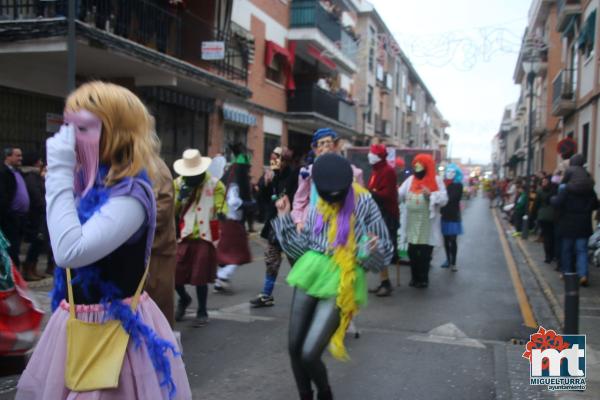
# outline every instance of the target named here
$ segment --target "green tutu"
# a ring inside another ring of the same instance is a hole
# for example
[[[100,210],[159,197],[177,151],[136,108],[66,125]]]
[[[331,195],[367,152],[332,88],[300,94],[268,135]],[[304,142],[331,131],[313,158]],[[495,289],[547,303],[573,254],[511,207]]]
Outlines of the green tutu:
[[[309,295],[318,298],[331,298],[337,296],[340,277],[340,270],[330,257],[315,251],[309,251],[302,256],[294,265],[286,280],[291,286],[301,288]],[[358,305],[362,306],[366,305],[367,299],[367,283],[364,269],[357,265],[355,268],[356,274],[356,280],[354,285],[355,299]]]

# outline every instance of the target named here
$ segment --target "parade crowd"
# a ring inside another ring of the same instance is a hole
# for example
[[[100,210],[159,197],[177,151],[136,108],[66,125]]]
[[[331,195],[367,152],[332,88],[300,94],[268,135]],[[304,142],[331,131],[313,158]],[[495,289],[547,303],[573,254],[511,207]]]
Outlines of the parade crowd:
[[[256,308],[275,306],[275,284],[285,255],[292,267],[286,280],[294,289],[289,325],[289,356],[300,399],[333,399],[322,354],[327,347],[336,359],[348,358],[344,343],[346,331],[368,295],[366,272],[379,273],[380,285],[370,291],[380,297],[393,293],[387,267],[407,257],[411,272],[410,287],[427,289],[434,246],[444,247],[447,259],[441,267],[457,272],[458,236],[463,233],[460,202],[463,194],[463,175],[459,166],[448,164],[442,177],[431,154],[417,154],[408,168],[412,174],[401,181],[389,161],[385,144],[372,144],[367,157],[372,171],[367,182],[362,171],[343,157],[339,134],[327,127],[313,133],[310,153],[303,158],[281,145],[270,154],[270,165],[255,185],[250,180],[251,155],[242,143],[229,144],[230,159],[203,156],[198,149],[186,149],[171,169],[159,158],[160,146],[153,119],[140,99],[122,86],[94,81],[81,86],[67,98],[62,129],[46,142],[46,167],[40,154],[23,154],[19,148],[6,148],[0,171],[0,246],[1,258],[0,314],[6,323],[0,324],[0,355],[15,355],[36,347],[18,383],[17,399],[74,398],[78,392],[94,392],[94,398],[185,399],[192,396],[174,330],[175,323],[190,317],[197,328],[208,324],[209,289],[216,295],[235,290],[235,271],[252,261],[246,225],[251,230],[256,216],[264,222],[260,236],[266,242],[264,283],[248,306]],[[566,190],[552,187],[553,178],[543,179],[534,203],[544,239],[550,230],[544,207],[552,204],[569,212],[569,226],[576,230],[587,215],[581,213],[582,207],[597,208],[575,156],[565,174]],[[41,312],[23,280],[36,281],[46,274],[54,276],[51,318],[40,334]],[[564,252],[581,248],[581,239],[592,232],[561,233]],[[499,196],[505,203],[522,195],[522,187],[516,184]],[[47,269],[41,274],[36,264],[43,253],[48,257]],[[187,314],[194,295],[198,305],[194,317]],[[520,204],[513,211],[516,228],[522,229],[519,220]],[[20,250],[27,248],[24,260]]]
[[[570,135],[558,144],[557,151],[561,158],[559,165],[552,173],[541,171],[533,175],[512,179],[492,180],[486,190],[490,199],[490,207],[498,207],[513,226],[513,237],[521,237],[525,229],[532,235],[538,235],[537,240],[543,244],[545,263],[554,265],[561,278],[568,272],[576,272],[581,286],[589,286],[589,254],[598,249],[597,239],[600,234],[594,234],[593,221],[599,222],[600,212],[597,212],[600,205],[594,188],[595,182],[585,167],[586,161],[582,154],[576,154],[577,144]]]

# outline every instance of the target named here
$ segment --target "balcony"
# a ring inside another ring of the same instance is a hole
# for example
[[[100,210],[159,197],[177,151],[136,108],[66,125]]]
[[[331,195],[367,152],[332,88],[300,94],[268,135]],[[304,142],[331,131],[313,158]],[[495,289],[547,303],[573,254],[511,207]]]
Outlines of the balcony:
[[[125,2],[112,2],[104,0],[90,0],[79,3],[76,17],[78,21],[77,31],[84,30],[95,37],[102,31],[101,37],[111,42],[120,41],[119,46],[131,48],[129,42],[134,42],[147,48],[194,65],[229,80],[247,83],[248,68],[247,45],[229,31],[225,32],[216,29],[214,23],[207,21],[188,11],[167,9],[146,0],[133,0]],[[39,21],[49,23],[47,19],[59,19],[49,21],[57,26],[63,26],[68,7],[68,0],[45,1],[24,0],[20,1],[0,1],[0,21],[9,20],[31,24]],[[224,42],[225,54],[223,59],[208,61],[203,59],[201,50],[203,42]],[[34,37],[40,37],[44,33],[33,31]]]
[[[575,70],[570,69],[562,69],[553,81],[553,91],[552,114],[555,116],[565,116],[575,111],[576,107],[575,95],[576,89],[576,83],[574,77]]]
[[[582,12],[582,7],[579,0],[557,0],[557,11],[558,15],[557,20],[557,30],[562,33],[568,25],[572,18],[579,16]]]
[[[342,99],[330,92],[322,89],[314,84],[297,87],[293,97],[288,97],[288,111],[291,113],[316,113],[339,122],[349,127],[354,128],[356,124],[356,110],[353,104]]]
[[[358,44],[351,34],[343,29],[338,16],[324,8],[319,1],[302,0],[304,1],[292,1],[290,9],[290,30],[288,34],[288,39],[298,42],[296,53],[302,57],[307,51],[307,47],[317,45],[322,53],[331,58],[340,66],[353,73],[357,70]]]
[[[294,1],[291,6],[291,11],[290,28],[317,28],[328,38],[334,43],[340,41],[342,29],[340,24],[334,15],[325,10],[317,1]]]

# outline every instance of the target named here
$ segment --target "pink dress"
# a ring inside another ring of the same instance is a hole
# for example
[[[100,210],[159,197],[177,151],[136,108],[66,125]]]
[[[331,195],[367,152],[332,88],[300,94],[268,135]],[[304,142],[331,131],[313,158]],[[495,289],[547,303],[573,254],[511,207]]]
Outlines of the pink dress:
[[[66,359],[66,324],[69,317],[69,304],[63,301],[50,318],[34,353],[18,384],[17,400],[57,400],[61,399],[74,400],[92,399],[97,400],[122,399],[169,399],[167,389],[160,386],[160,381],[151,361],[146,346],[142,345],[137,348],[131,339],[128,345],[119,380],[119,387],[115,389],[85,392],[73,392],[64,386],[64,379]],[[154,301],[145,292],[141,295],[138,309],[141,320],[155,331],[158,336],[173,343],[177,343],[172,330],[164,316]],[[191,399],[191,391],[182,359],[170,355],[171,373],[177,389],[174,399]],[[104,314],[102,305],[76,305],[76,318],[88,322],[103,322]],[[129,298],[123,301],[129,304]]]

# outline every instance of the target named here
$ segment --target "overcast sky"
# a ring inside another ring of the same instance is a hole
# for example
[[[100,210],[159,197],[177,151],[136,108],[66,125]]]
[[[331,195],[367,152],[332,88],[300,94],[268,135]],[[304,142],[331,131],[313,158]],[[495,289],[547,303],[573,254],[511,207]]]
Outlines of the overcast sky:
[[[491,157],[491,139],[498,131],[503,110],[506,105],[518,101],[519,90],[512,80],[521,38],[527,23],[527,16],[531,2],[527,0],[370,0],[378,11],[436,100],[438,107],[451,126],[448,130],[451,136],[450,149],[452,157],[461,157],[465,163],[469,158],[474,162],[489,162]]]

